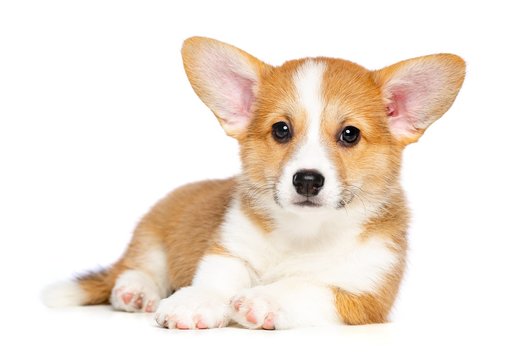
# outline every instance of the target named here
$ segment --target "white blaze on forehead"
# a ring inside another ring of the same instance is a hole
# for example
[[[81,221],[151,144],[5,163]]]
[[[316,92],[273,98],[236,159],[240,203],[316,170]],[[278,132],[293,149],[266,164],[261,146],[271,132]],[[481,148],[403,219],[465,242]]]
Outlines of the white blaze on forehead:
[[[305,110],[308,123],[308,133],[309,137],[318,136],[320,129],[320,119],[323,108],[322,83],[323,77],[326,67],[323,62],[316,62],[312,60],[308,60],[298,69],[294,76],[294,83],[298,98],[299,103]]]
[[[326,176],[320,168],[321,162],[326,159],[326,152],[323,148],[321,136],[321,119],[324,105],[322,91],[323,76],[327,66],[322,62],[316,62],[312,60],[308,60],[296,72],[293,79],[297,94],[297,106],[301,107],[305,114],[306,130],[304,137],[300,142],[300,147],[291,161],[299,168],[295,170],[306,169],[311,169],[318,170]]]

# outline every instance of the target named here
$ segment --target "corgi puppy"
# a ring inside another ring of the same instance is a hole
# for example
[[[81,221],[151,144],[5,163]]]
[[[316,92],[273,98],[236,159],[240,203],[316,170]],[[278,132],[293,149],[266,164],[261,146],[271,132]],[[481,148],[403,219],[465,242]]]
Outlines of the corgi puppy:
[[[396,297],[406,264],[408,211],[400,182],[401,155],[405,146],[418,140],[428,127],[449,109],[462,85],[465,74],[465,63],[460,57],[450,54],[438,54],[406,60],[376,71],[371,71],[346,60],[321,57],[289,61],[278,67],[269,65],[233,46],[209,38],[193,37],[185,41],[182,50],[185,70],[195,92],[211,110],[227,134],[239,141],[242,173],[230,179],[204,181],[183,186],[160,200],[140,222],[124,255],[110,268],[80,276],[72,281],[51,286],[44,294],[44,301],[50,306],[85,305],[110,303],[115,309],[130,312],[154,312],[158,325],[172,329],[203,329],[227,326],[231,321],[252,329],[280,329],[328,324],[364,324],[385,322]]]

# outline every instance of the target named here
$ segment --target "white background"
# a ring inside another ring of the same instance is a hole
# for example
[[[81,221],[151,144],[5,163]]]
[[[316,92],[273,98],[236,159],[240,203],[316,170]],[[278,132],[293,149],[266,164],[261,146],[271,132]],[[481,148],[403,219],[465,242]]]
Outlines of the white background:
[[[257,358],[291,358],[298,356],[325,358],[401,357],[420,358],[463,358],[470,355],[500,359],[516,357],[515,344],[515,189],[515,77],[514,13],[509,3],[498,2],[406,1],[351,2],[339,1],[252,2],[240,1],[36,1],[32,3],[20,0],[0,2],[0,289],[1,358],[118,358]],[[236,143],[225,136],[213,116],[195,96],[184,74],[180,54],[181,41],[192,35],[210,36],[233,44],[274,65],[298,57],[323,55],[350,59],[370,68],[378,68],[406,58],[438,52],[452,52],[465,57],[468,67],[465,84],[452,109],[405,153],[403,180],[413,213],[410,241],[409,269],[390,325],[347,327],[270,332],[232,329],[198,332],[163,331],[152,325],[152,316],[115,313],[105,307],[48,310],[39,301],[39,292],[46,284],[115,260],[122,252],[138,219],[157,199],[176,186],[193,180],[227,177],[239,171]]]

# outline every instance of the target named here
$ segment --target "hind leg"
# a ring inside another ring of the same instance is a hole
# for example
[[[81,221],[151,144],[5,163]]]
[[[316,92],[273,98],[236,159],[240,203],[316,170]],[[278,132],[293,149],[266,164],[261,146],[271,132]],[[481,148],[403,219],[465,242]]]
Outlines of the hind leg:
[[[110,298],[110,302],[116,310],[131,312],[154,312],[160,300],[166,297],[170,292],[167,274],[166,255],[161,246],[151,246],[149,250],[146,246],[138,246],[138,249],[129,249],[130,254],[127,254],[125,263],[127,270],[123,271],[118,277],[112,290]]]
[[[127,270],[119,276],[111,293],[110,302],[115,309],[130,312],[137,312],[141,311],[150,312],[154,312],[158,303],[162,297],[160,293],[159,289],[151,277],[144,272],[139,270]]]

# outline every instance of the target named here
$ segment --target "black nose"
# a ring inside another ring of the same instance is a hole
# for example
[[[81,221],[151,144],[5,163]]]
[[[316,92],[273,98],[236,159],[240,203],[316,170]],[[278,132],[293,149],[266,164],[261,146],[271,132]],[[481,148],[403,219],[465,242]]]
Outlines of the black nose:
[[[298,194],[303,195],[308,197],[315,196],[319,193],[322,188],[324,184],[324,176],[318,172],[311,170],[304,170],[298,172],[294,174],[293,179],[293,184]]]

